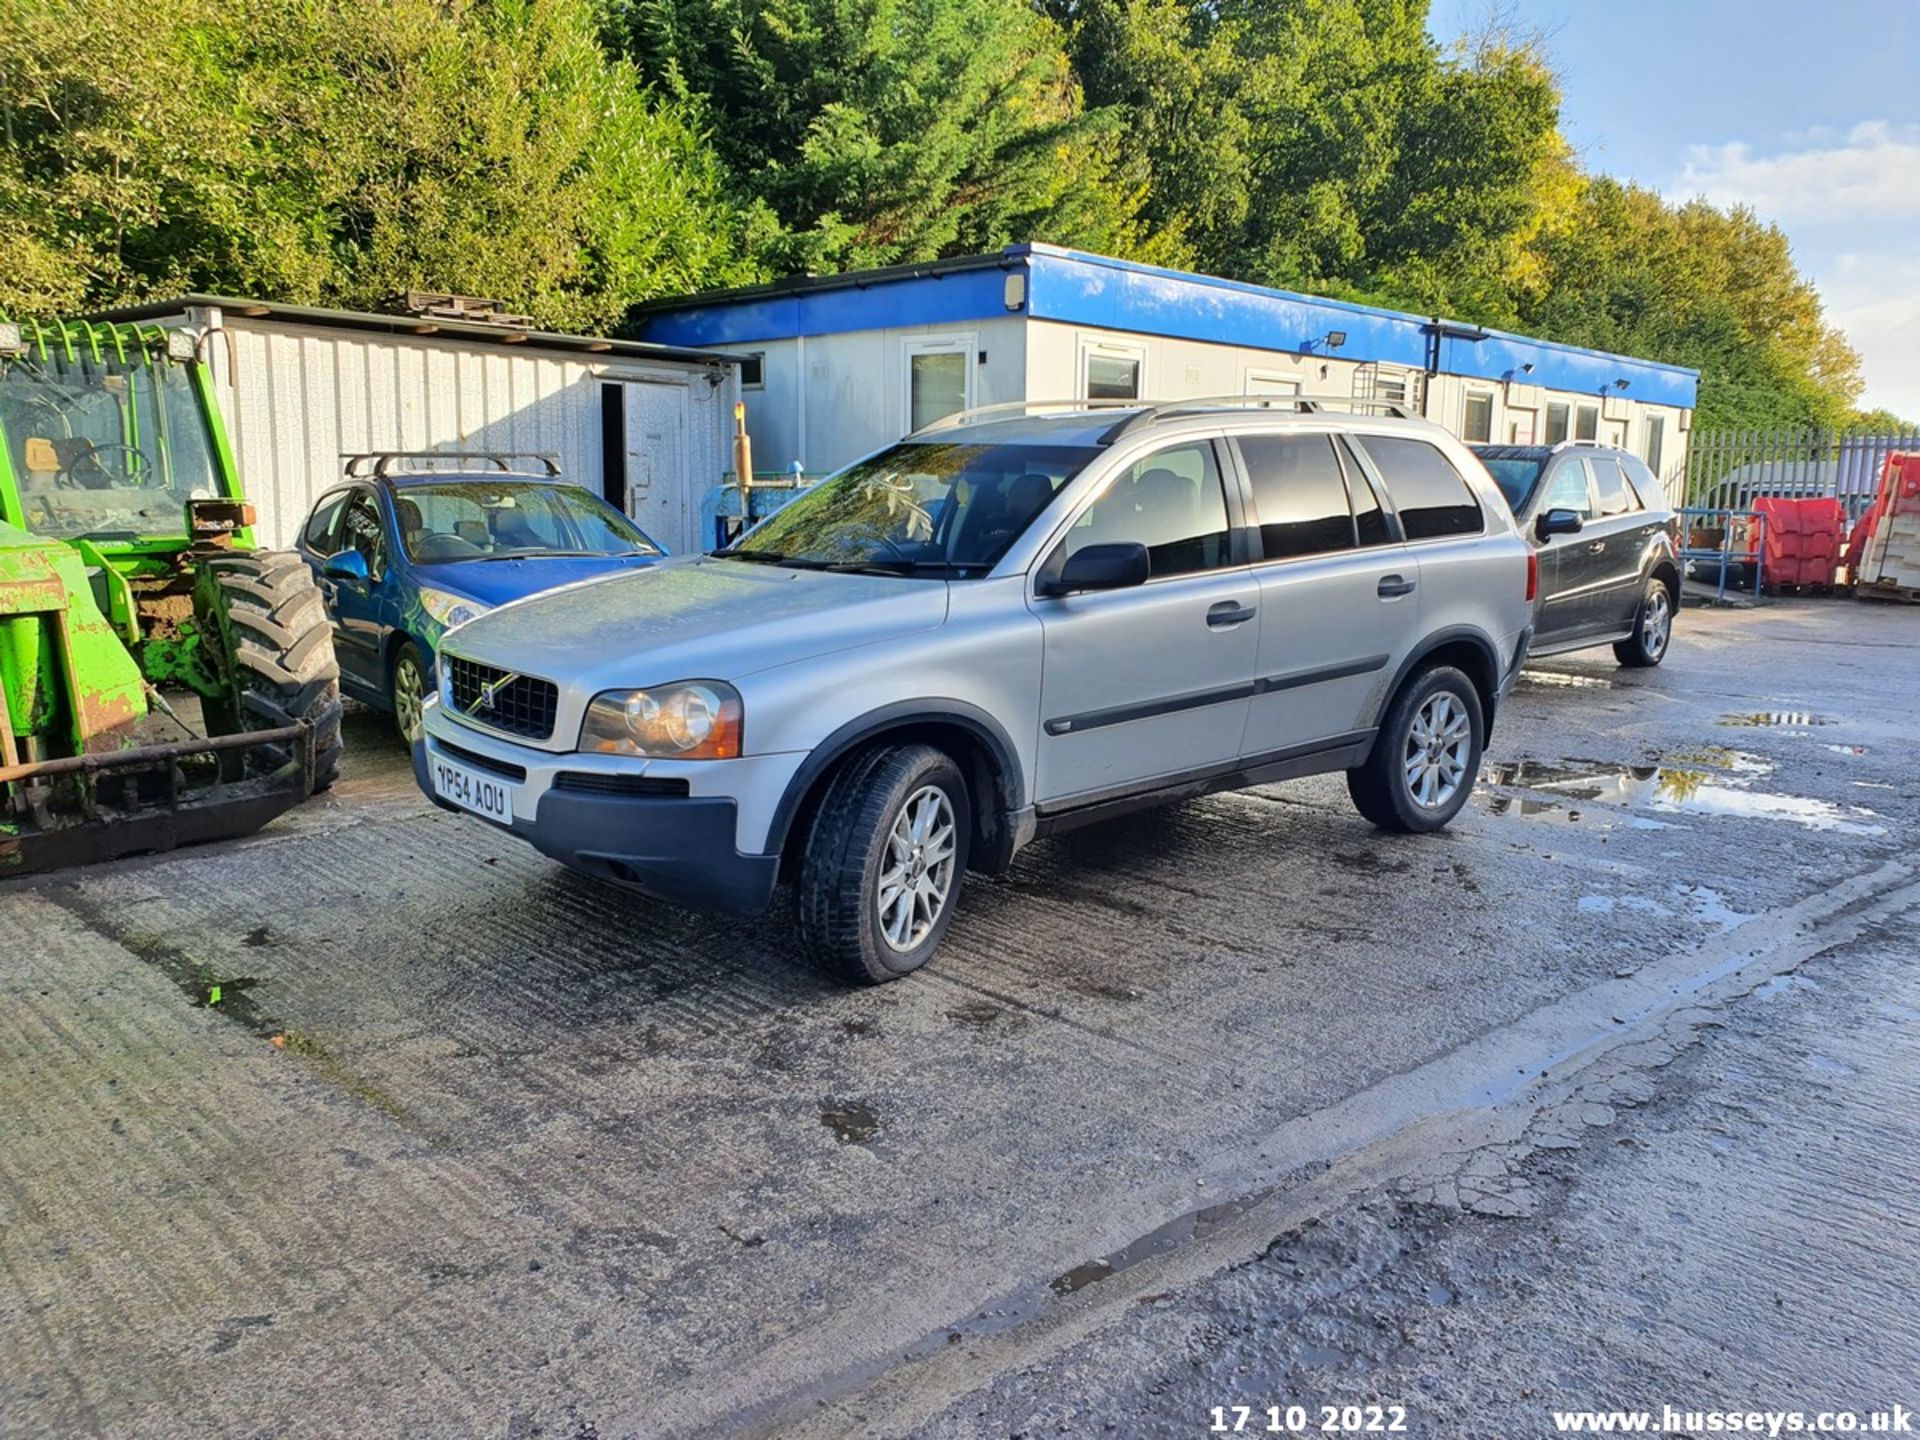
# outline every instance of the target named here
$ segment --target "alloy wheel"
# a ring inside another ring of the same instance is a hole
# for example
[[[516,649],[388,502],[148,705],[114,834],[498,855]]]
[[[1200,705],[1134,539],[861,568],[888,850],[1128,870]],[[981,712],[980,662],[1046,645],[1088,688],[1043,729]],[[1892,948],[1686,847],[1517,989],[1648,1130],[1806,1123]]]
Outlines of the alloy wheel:
[[[393,693],[396,725],[404,739],[410,743],[419,739],[423,731],[422,712],[425,684],[420,668],[410,655],[403,655],[397,663],[394,676]]]
[[[1658,660],[1663,654],[1669,642],[1672,624],[1672,609],[1665,585],[1656,585],[1648,598],[1645,615],[1642,624],[1641,641],[1643,652],[1649,660]]]
[[[926,939],[947,906],[955,878],[957,839],[956,818],[947,792],[938,785],[926,785],[915,791],[901,807],[890,830],[875,892],[880,935],[896,953],[910,952]]]
[[[1410,726],[1403,757],[1405,780],[1411,799],[1423,808],[1436,809],[1451,801],[1465,779],[1472,746],[1472,726],[1466,709],[1453,694],[1442,689],[1429,697],[1415,715]]]

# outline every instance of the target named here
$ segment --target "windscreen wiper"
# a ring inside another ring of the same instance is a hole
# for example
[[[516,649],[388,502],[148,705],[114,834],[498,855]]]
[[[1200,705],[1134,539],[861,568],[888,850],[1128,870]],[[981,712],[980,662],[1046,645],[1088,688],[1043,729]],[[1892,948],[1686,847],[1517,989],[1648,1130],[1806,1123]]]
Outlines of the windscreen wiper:
[[[732,559],[753,563],[770,564],[779,564],[788,563],[788,557],[777,552],[764,550],[731,548],[709,552],[709,558]]]
[[[860,573],[894,575],[950,574],[954,572],[987,568],[975,562],[965,562],[879,558],[864,561],[826,564],[822,568],[838,573]]]

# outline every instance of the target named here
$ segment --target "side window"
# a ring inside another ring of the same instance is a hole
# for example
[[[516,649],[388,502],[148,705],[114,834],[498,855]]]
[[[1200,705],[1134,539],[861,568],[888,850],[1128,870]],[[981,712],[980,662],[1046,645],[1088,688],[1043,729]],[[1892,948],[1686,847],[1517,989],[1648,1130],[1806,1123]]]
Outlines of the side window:
[[[1238,442],[1251,484],[1265,559],[1271,560],[1349,549],[1355,546],[1355,531],[1347,491],[1332,440],[1328,435],[1305,434],[1286,436],[1247,436]]]
[[[1225,566],[1231,561],[1230,531],[1223,487],[1210,441],[1157,451],[1120,475],[1069,531],[1065,542],[1069,555],[1088,544],[1138,542],[1148,547],[1151,577],[1199,572]]]
[[[386,547],[378,509],[372,495],[364,490],[355,492],[346,510],[340,542],[342,547],[358,550],[365,559],[371,577],[378,578],[383,574]]]
[[[344,489],[324,497],[314,511],[303,533],[303,541],[308,547],[324,557],[336,552],[337,547],[334,542],[342,510],[352,491]]]
[[[1621,462],[1626,474],[1630,490],[1638,502],[1636,508],[1646,508],[1651,505],[1664,503],[1665,497],[1661,484],[1647,465],[1632,455],[1628,455]]]
[[[1594,456],[1587,459],[1594,476],[1600,514],[1604,517],[1617,516],[1639,508],[1630,491],[1620,465],[1612,457]]]
[[[1479,502],[1460,474],[1436,447],[1425,441],[1395,436],[1368,435],[1361,441],[1381,473],[1409,541],[1481,533],[1486,525]]]
[[[1351,498],[1359,546],[1363,548],[1399,543],[1390,528],[1380,500],[1355,455],[1341,443],[1337,445]]]
[[[1571,510],[1585,520],[1591,519],[1594,513],[1585,460],[1570,458],[1562,461],[1552,469],[1540,507],[1540,513],[1556,509]]]

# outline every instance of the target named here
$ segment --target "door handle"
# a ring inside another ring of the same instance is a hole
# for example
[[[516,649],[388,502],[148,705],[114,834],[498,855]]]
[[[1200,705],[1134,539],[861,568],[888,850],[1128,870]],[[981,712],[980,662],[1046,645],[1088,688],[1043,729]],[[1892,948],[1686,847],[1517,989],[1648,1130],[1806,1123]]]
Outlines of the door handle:
[[[1210,628],[1223,629],[1236,626],[1254,618],[1256,611],[1252,606],[1241,606],[1237,601],[1227,600],[1212,605],[1207,612],[1206,623]]]
[[[1396,598],[1412,593],[1416,587],[1416,582],[1397,574],[1391,574],[1380,579],[1377,588],[1377,594],[1383,598]]]
[[[1588,553],[1597,555],[1603,553],[1606,549],[1606,543],[1603,541],[1595,541],[1587,547]]]

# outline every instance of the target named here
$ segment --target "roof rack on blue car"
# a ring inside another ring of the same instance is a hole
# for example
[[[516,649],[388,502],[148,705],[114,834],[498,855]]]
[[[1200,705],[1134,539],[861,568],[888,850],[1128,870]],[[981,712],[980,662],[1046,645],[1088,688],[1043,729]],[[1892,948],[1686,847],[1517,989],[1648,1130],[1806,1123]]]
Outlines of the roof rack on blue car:
[[[383,478],[399,474],[458,473],[484,465],[494,473],[541,478],[557,478],[562,474],[557,455],[541,452],[521,452],[384,451],[343,454],[346,476]]]

